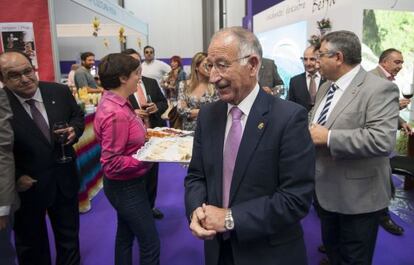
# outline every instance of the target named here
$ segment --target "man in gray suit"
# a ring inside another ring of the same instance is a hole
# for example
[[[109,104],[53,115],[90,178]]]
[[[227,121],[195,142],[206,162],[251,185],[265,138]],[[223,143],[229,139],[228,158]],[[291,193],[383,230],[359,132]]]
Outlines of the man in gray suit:
[[[348,31],[338,31],[327,34],[322,38],[318,54],[321,74],[329,81],[322,85],[316,99],[314,108],[311,112],[311,135],[316,148],[316,166],[315,187],[316,197],[319,203],[323,242],[331,265],[342,264],[371,264],[378,230],[380,213],[388,206],[391,196],[389,155],[395,146],[398,115],[398,89],[395,84],[368,73],[360,67],[361,57],[361,45],[357,35]]]
[[[15,188],[14,163],[13,152],[13,131],[10,122],[12,114],[6,93],[1,87],[0,90],[0,264],[7,265],[15,264],[15,251],[11,243],[12,218],[14,210],[18,207],[18,197]]]
[[[401,69],[404,62],[402,54],[399,50],[392,48],[382,51],[379,60],[379,65],[369,72],[384,79],[389,79],[387,80],[393,81]],[[399,226],[390,216],[388,208],[386,208],[380,218],[380,225],[387,231],[392,234],[397,235],[403,235],[404,231],[403,227]],[[398,129],[402,130],[407,134],[412,135],[412,128],[403,118],[399,117],[398,122]],[[403,98],[399,100],[400,110],[405,108],[410,102],[410,99]],[[395,191],[391,178],[392,191]]]
[[[259,72],[259,81],[258,81],[261,88],[266,92],[270,94],[272,94],[276,96],[279,96],[284,93],[284,91],[280,91],[279,87],[284,85],[283,81],[278,73],[276,64],[275,64],[274,60],[273,60],[266,58],[262,58],[262,63]]]

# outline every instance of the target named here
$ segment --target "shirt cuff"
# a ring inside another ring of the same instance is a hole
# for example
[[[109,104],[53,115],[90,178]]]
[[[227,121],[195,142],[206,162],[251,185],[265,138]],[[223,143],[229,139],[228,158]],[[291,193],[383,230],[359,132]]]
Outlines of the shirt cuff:
[[[328,133],[327,146],[328,148],[330,144],[330,142],[331,130],[329,130]]]
[[[8,206],[0,206],[0,216],[8,216],[10,213],[10,208],[12,207]]]

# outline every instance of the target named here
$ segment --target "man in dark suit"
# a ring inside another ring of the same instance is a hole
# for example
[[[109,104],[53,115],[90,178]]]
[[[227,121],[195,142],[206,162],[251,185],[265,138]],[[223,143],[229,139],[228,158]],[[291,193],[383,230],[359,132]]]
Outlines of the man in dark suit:
[[[274,60],[266,58],[262,58],[262,63],[259,72],[259,84],[264,91],[268,93],[276,96],[280,96],[283,92],[284,91],[280,91],[280,87],[284,85],[283,81],[280,76],[278,72],[277,67],[274,61]]]
[[[5,265],[15,265],[15,256],[16,258],[15,250],[11,242],[11,233],[13,225],[13,219],[14,211],[18,208],[19,202],[15,186],[14,166],[13,149],[13,131],[11,125],[12,113],[6,93],[1,87],[0,89],[0,264]]]
[[[261,63],[262,49],[258,40],[251,32],[239,27],[225,28],[214,35],[208,50],[210,81],[214,83],[220,97],[220,101],[206,105],[199,112],[193,147],[193,155],[185,181],[185,199],[187,216],[191,218],[190,229],[195,236],[205,241],[205,265],[230,264],[242,265],[259,264],[263,265],[294,264],[307,264],[302,230],[300,220],[308,213],[313,193],[314,163],[314,148],[308,133],[307,112],[295,104],[272,96],[264,92],[258,85],[258,71]]]
[[[315,192],[319,206],[323,241],[331,265],[348,264],[371,264],[376,242],[380,214],[390,201],[391,191],[389,178],[391,170],[388,157],[395,147],[398,113],[398,88],[393,83],[366,72],[361,66],[361,45],[357,36],[349,31],[338,31],[327,34],[322,38],[318,53],[321,74],[329,81],[322,85],[316,97],[315,104],[310,116],[312,123],[310,130],[313,141],[316,147],[316,161]]]
[[[137,92],[129,96],[129,100],[136,113],[143,119],[148,128],[162,127],[166,127],[166,122],[161,118],[161,114],[165,112],[168,107],[168,104],[166,99],[162,93],[156,80],[154,79],[141,76],[142,77],[137,88]],[[163,214],[159,209],[155,207],[155,203],[157,191],[158,175],[159,164],[155,162],[153,166],[146,175],[147,184],[147,190],[154,218],[161,219],[163,218]],[[127,54],[141,61],[141,57],[139,53],[133,49],[126,49],[123,53]],[[139,88],[142,91],[138,91]],[[140,101],[144,101],[141,104]]]
[[[319,65],[316,59],[314,46],[310,46],[306,48],[306,49],[302,58],[301,59],[305,68],[305,72],[301,74],[295,76],[290,79],[289,89],[288,96],[288,100],[295,102],[301,105],[310,111],[314,104],[315,99],[317,91],[321,84],[323,84],[325,81],[321,76],[319,72]]]
[[[46,212],[50,219],[55,237],[57,257],[56,264],[63,265],[80,264],[79,243],[79,221],[78,198],[79,181],[75,161],[75,152],[72,146],[82,134],[84,129],[84,115],[74,99],[68,87],[54,83],[39,82],[37,78],[33,67],[25,56],[17,52],[7,52],[0,55],[0,80],[4,83],[13,114],[12,126],[14,134],[14,144],[15,172],[17,188],[21,199],[21,206],[15,215],[15,240],[18,259],[20,265],[30,264],[43,265],[51,264],[47,231],[45,219]],[[62,153],[60,144],[53,140],[52,125],[57,122],[67,122],[69,127],[60,131],[67,135],[65,153],[72,158],[70,162],[64,163],[56,162]]]

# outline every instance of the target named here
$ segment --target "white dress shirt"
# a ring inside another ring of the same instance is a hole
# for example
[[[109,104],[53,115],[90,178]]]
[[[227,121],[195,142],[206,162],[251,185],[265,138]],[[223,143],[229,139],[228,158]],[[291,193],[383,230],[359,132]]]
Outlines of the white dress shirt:
[[[143,76],[157,80],[157,81],[159,85],[161,81],[164,76],[170,72],[171,68],[170,66],[162,61],[153,59],[154,60],[149,63],[147,61],[143,61],[142,64],[142,76]]]

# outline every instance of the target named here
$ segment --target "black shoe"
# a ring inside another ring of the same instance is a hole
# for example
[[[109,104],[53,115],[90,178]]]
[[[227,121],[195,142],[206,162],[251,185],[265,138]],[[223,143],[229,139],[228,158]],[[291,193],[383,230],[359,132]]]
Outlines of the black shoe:
[[[404,231],[404,229],[393,221],[390,216],[387,216],[380,218],[380,225],[387,231],[392,234],[400,236],[401,235],[403,235]]]
[[[322,253],[326,253],[326,249],[324,245],[323,244],[318,246],[318,251]]]
[[[330,263],[329,264],[329,259],[325,257],[325,258],[322,259],[319,263],[319,265],[329,265]]]
[[[160,210],[154,207],[152,210],[153,217],[156,219],[163,219],[164,215]]]

